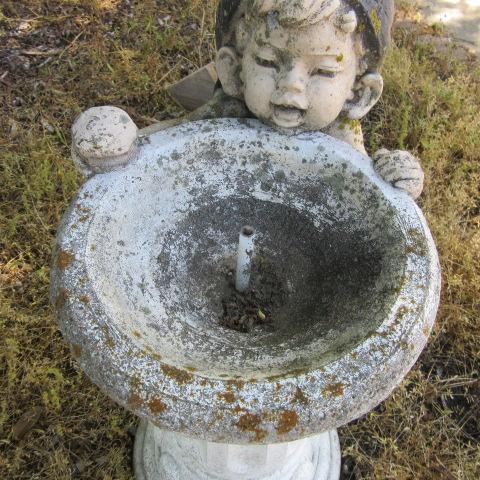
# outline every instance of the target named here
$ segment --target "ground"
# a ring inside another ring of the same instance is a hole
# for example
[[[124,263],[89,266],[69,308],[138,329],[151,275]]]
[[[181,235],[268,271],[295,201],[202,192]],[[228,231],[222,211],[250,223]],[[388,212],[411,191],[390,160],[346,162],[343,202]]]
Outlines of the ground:
[[[214,52],[213,28],[215,3],[198,0],[131,0],[2,0],[0,8],[0,208],[0,479],[132,479],[131,458],[136,419],[107,399],[77,368],[59,332],[48,300],[50,255],[55,232],[63,211],[82,181],[69,158],[70,126],[75,116],[92,105],[109,104],[125,108],[140,126],[182,113],[166,94],[163,88],[211,60]],[[379,147],[408,149],[420,158],[426,173],[426,188],[419,202],[427,217],[440,252],[443,275],[442,304],[430,342],[414,368],[390,398],[365,417],[341,429],[344,479],[455,479],[474,480],[480,477],[479,415],[480,400],[480,160],[480,70],[468,56],[452,55],[448,47],[436,50],[426,38],[441,38],[444,33],[404,21],[395,33],[395,44],[385,64],[385,96],[364,123],[370,152]],[[413,12],[404,2],[400,6]]]
[[[444,25],[455,37],[480,54],[480,3],[476,0],[419,0],[425,20],[430,23],[439,23]]]

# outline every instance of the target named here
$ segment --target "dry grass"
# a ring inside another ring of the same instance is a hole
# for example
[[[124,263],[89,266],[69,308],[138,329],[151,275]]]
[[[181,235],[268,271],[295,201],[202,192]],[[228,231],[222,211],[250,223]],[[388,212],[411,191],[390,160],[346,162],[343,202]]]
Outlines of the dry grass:
[[[150,117],[162,118],[180,113],[164,92],[165,86],[207,62],[213,56],[213,3],[199,0],[154,1],[94,0],[3,0],[0,7],[1,190],[0,243],[0,479],[131,479],[131,454],[135,419],[104,397],[75,366],[59,333],[47,298],[51,245],[62,213],[81,182],[69,158],[69,127],[76,114],[96,104],[111,104],[125,107],[139,125],[145,125]],[[427,186],[420,202],[428,218],[441,255],[444,280],[442,306],[431,341],[413,371],[389,399],[368,416],[341,429],[346,479],[480,479],[479,418],[480,324],[479,320],[480,284],[480,111],[480,72],[473,65],[457,62],[417,43],[414,33],[400,32],[385,69],[386,89],[383,99],[365,124],[372,148],[382,146],[407,149],[418,154],[426,170]],[[38,405],[43,411],[35,426],[19,440],[14,436],[20,417]]]

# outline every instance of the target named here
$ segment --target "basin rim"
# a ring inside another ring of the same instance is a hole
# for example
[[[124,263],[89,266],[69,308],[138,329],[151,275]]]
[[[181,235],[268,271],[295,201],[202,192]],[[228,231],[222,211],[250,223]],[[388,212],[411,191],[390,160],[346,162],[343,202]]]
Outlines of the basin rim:
[[[108,330],[110,323],[89,299],[95,296],[91,286],[79,283],[79,279],[88,278],[86,265],[80,256],[85,251],[89,222],[80,218],[92,215],[98,187],[142,166],[142,148],[139,149],[138,158],[122,170],[95,176],[85,184],[65,215],[58,233],[52,273],[52,301],[56,307],[62,332],[72,346],[72,352],[91,379],[109,396],[129,410],[163,428],[212,441],[238,443],[270,443],[290,441],[336,428],[366,413],[387,397],[410,369],[425,345],[434,321],[439,302],[440,286],[440,271],[436,249],[424,216],[413,200],[405,193],[392,187],[379,178],[372,168],[370,160],[347,144],[320,133],[284,133],[273,130],[255,120],[222,119],[192,122],[153,134],[141,140],[147,149],[178,147],[194,135],[210,142],[219,137],[252,141],[268,136],[267,144],[297,144],[305,150],[321,143],[330,161],[346,161],[367,176],[381,191],[391,204],[403,212],[406,224],[422,232],[427,247],[425,252],[414,251],[407,253],[410,266],[421,265],[421,272],[410,269],[404,290],[410,294],[416,288],[415,300],[418,304],[397,302],[389,316],[374,334],[347,354],[321,368],[262,379],[227,378],[204,378],[198,372],[182,370],[162,362],[154,353],[141,351],[132,341],[127,345],[121,337]]]

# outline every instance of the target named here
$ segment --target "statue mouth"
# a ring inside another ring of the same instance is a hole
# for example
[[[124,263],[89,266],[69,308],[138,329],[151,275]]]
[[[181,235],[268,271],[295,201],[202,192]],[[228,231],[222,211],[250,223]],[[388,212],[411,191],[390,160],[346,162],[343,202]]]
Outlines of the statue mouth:
[[[304,122],[304,118],[306,114],[306,110],[298,108],[292,106],[272,104],[273,108],[273,113],[272,118],[275,123],[280,126],[288,128],[300,126]]]

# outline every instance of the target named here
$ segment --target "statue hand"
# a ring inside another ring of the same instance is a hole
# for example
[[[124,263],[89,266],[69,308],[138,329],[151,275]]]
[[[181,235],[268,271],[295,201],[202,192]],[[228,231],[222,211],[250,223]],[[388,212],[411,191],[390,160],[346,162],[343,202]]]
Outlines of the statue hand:
[[[390,151],[386,149],[379,149],[373,156],[374,168],[381,177],[386,181],[390,183],[395,187],[406,191],[413,199],[417,199],[422,192],[424,181],[424,173],[418,159],[407,151],[399,150]]]
[[[119,108],[111,106],[102,106],[88,109],[77,117],[72,127],[72,157],[75,163],[82,173],[88,176],[98,173],[102,173],[119,168],[127,164],[135,154],[137,146],[138,129],[128,114]]]

